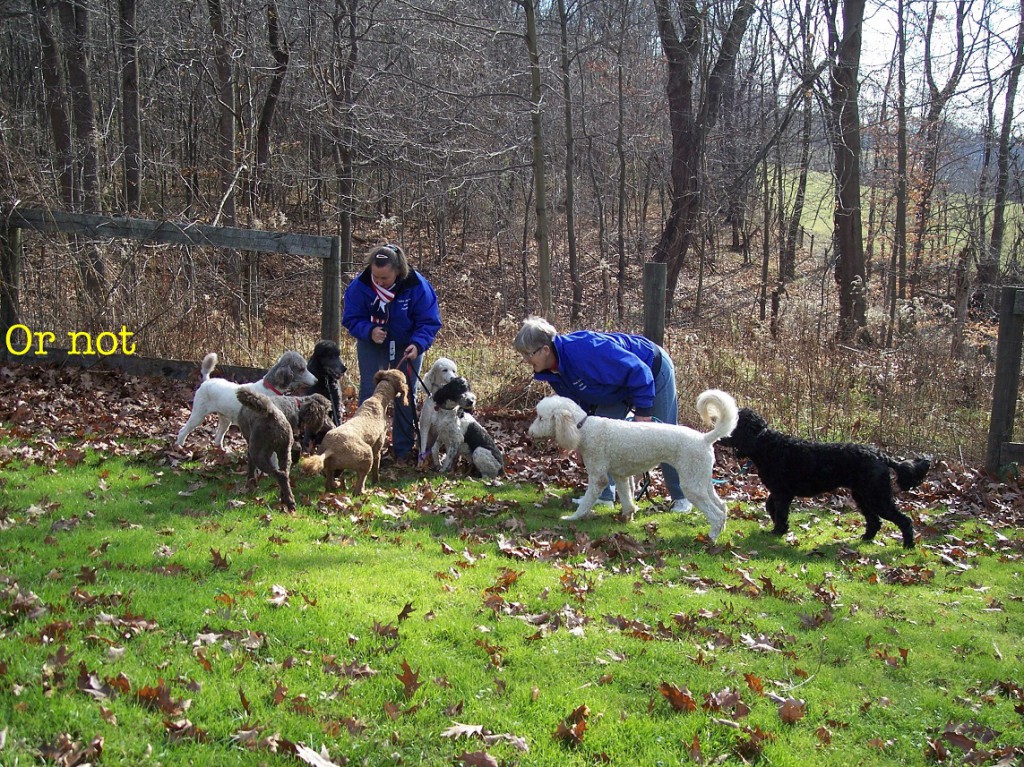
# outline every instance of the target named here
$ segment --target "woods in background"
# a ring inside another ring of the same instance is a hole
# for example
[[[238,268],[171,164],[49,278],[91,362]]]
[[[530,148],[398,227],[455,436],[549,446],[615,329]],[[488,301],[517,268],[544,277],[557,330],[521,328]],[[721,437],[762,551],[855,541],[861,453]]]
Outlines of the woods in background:
[[[14,0],[5,4],[0,32],[3,203],[341,235],[344,261],[375,231],[402,231],[425,268],[466,252],[489,260],[502,311],[580,317],[585,289],[600,292],[606,322],[628,313],[627,288],[639,282],[643,262],[653,257],[668,264],[667,306],[672,313],[681,274],[703,275],[720,248],[732,246],[761,267],[760,313],[764,318],[768,292],[796,277],[794,254],[805,227],[822,218],[834,234],[819,238],[817,260],[835,274],[841,337],[856,338],[869,301],[886,309],[891,340],[899,303],[927,293],[952,306],[962,324],[971,297],[990,303],[996,285],[1020,279],[1022,156],[1015,98],[1024,51],[1024,4],[996,0],[866,3],[861,0],[778,0],[772,3],[645,0],[422,2],[226,0],[186,3]],[[242,252],[155,266],[138,247],[127,250],[72,244],[74,285],[52,285],[53,299],[85,298],[96,307],[127,299],[143,273],[184,285],[182,301],[201,301],[209,269],[217,273],[235,316],[259,312],[260,259]],[[832,179],[828,192],[809,188],[820,178]],[[23,268],[41,268],[30,252]]]

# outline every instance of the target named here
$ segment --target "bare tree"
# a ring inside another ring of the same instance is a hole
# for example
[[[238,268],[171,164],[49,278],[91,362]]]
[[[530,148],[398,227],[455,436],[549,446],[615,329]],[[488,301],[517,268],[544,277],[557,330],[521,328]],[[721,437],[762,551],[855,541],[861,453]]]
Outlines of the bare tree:
[[[922,127],[924,141],[921,174],[921,186],[918,199],[916,228],[910,277],[911,296],[916,295],[916,287],[920,279],[920,271],[928,229],[931,222],[932,199],[937,179],[943,112],[963,77],[967,52],[964,33],[965,19],[974,0],[957,0],[955,6],[956,11],[955,30],[956,44],[954,60],[945,83],[941,88],[935,80],[933,49],[936,18],[939,11],[938,0],[930,0],[928,5],[925,38],[924,66],[928,97],[927,108]]]
[[[897,125],[896,131],[897,153],[894,236],[890,273],[890,291],[889,318],[886,345],[891,347],[896,321],[896,313],[898,302],[906,297],[907,269],[907,232],[906,217],[908,206],[908,157],[906,92],[907,82],[906,64],[907,44],[906,5],[905,0],[898,0],[897,11],[897,53],[896,57],[897,75],[896,105]]]
[[[139,211],[141,197],[142,163],[141,126],[138,54],[138,35],[136,30],[137,0],[119,0],[118,29],[118,43],[121,59],[121,87],[122,131],[124,146],[123,175],[125,208],[130,214]]]
[[[986,287],[988,295],[987,301],[990,307],[997,292],[991,288],[999,284],[999,265],[1002,252],[1006,226],[1005,218],[1009,187],[1010,139],[1014,121],[1014,108],[1021,70],[1024,65],[1024,0],[1020,1],[1016,40],[1008,72],[1003,115],[998,139],[996,188],[995,186],[991,238],[978,267],[978,281]]]
[[[63,44],[63,61],[67,71],[74,142],[74,157],[73,208],[97,213],[100,209],[99,186],[99,169],[95,112],[88,54],[89,26],[89,10],[83,0],[57,0],[58,15],[61,23]],[[103,306],[107,297],[107,273],[102,254],[96,244],[79,244],[76,239],[73,247],[84,289],[83,311],[95,318],[94,312]]]
[[[672,146],[671,176],[672,184],[672,204],[670,213],[654,251],[654,260],[667,263],[666,313],[671,315],[675,289],[693,239],[704,201],[703,161],[707,136],[718,120],[726,73],[731,69],[755,6],[753,0],[739,0],[722,32],[720,45],[705,82],[698,82],[699,63],[711,47],[712,32],[706,28],[707,9],[690,0],[674,4],[667,0],[654,0],[659,33],[667,64],[667,90]]]
[[[80,160],[81,186],[81,208],[88,212],[99,212],[99,177],[95,112],[88,55],[89,25],[89,9],[83,0],[57,0],[57,7],[66,42],[64,59],[68,74],[68,86],[71,99],[74,135]],[[102,282],[102,268],[93,276]],[[101,282],[93,286],[100,290]]]
[[[784,283],[795,279],[796,252],[805,202],[810,162],[811,138],[813,111],[813,91],[808,85],[803,90],[801,101],[802,116],[799,143],[798,177],[792,206],[786,224],[784,241],[780,253],[779,280]],[[804,82],[809,82],[814,70],[810,21],[812,9],[810,0],[805,0],[803,8],[798,10],[801,57],[800,65],[801,77]]]
[[[575,136],[571,82],[571,61],[569,53],[569,37],[568,33],[569,17],[565,0],[557,0],[560,35],[559,61],[562,84],[563,106],[565,129],[565,161],[564,166],[566,223],[569,275],[572,287],[572,297],[570,313],[570,319],[573,324],[578,322],[582,308],[583,290],[577,250],[576,199],[575,183],[576,167]]]
[[[40,47],[40,69],[44,85],[44,97],[49,125],[55,148],[54,165],[59,182],[60,196],[63,205],[71,211],[76,207],[75,167],[73,143],[62,73],[63,67],[58,47],[49,19],[49,7],[46,0],[33,0],[33,7]]]
[[[260,113],[256,131],[254,166],[251,176],[249,194],[251,207],[255,208],[265,195],[264,186],[270,160],[271,130],[282,87],[288,70],[289,54],[286,36],[282,33],[279,13],[276,1],[270,0],[266,10],[268,43],[275,62],[272,69],[271,80]]]
[[[529,53],[531,90],[530,94],[532,137],[532,164],[534,176],[534,203],[536,218],[535,239],[537,250],[538,274],[538,288],[541,314],[550,318],[552,310],[551,279],[551,268],[548,235],[548,218],[546,184],[546,170],[542,116],[542,86],[535,0],[513,0],[525,10],[526,26],[525,39]]]
[[[217,95],[219,151],[217,161],[222,195],[215,219],[216,223],[234,225],[236,221],[235,186],[237,178],[235,125],[237,112],[237,101],[233,67],[233,46],[227,33],[224,9],[222,0],[207,0],[210,26],[214,37],[214,60],[217,79]]]
[[[861,141],[858,97],[862,31],[865,0],[845,0],[842,4],[842,31],[838,25],[840,8],[837,0],[826,0],[826,14],[828,23],[830,49],[834,57],[831,75],[831,132],[835,169],[835,202],[833,239],[836,249],[835,277],[839,291],[839,337],[845,340],[852,339],[858,329],[866,325],[866,287],[861,211],[860,184]]]

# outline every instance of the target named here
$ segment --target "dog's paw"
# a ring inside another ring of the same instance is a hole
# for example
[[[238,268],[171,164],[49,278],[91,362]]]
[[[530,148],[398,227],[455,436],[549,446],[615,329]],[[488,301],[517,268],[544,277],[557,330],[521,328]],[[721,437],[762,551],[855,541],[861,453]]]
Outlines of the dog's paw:
[[[577,521],[589,519],[595,516],[594,512],[591,509],[586,511],[578,511],[570,515],[565,515],[560,518],[564,521]]]

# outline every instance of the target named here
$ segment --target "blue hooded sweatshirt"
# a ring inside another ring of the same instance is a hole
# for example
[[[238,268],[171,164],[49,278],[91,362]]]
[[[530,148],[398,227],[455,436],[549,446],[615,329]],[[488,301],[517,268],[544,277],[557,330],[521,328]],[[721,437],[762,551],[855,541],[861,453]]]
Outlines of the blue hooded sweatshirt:
[[[558,362],[557,370],[535,373],[534,379],[549,383],[557,394],[572,399],[588,411],[596,407],[624,402],[633,408],[636,416],[651,416],[655,395],[654,368],[660,365],[660,348],[646,337],[620,333],[606,333],[591,331],[578,331],[568,334],[555,336],[553,343]]]

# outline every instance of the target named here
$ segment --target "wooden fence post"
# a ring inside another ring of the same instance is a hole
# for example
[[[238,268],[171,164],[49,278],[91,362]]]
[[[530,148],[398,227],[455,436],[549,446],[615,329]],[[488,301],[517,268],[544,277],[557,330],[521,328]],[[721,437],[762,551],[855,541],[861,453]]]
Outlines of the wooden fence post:
[[[340,343],[341,323],[341,239],[338,235],[332,238],[330,255],[323,260],[322,280],[322,313],[321,338]]]
[[[4,340],[0,348],[0,361],[8,357],[6,339],[9,328],[20,323],[20,282],[22,253],[21,238],[21,229],[14,226],[5,226],[0,229],[0,333]]]
[[[667,263],[649,261],[644,264],[644,283],[643,287],[644,315],[644,335],[652,341],[660,345],[664,345],[667,273]]]
[[[1018,394],[1021,362],[1022,342],[1024,338],[1024,287],[1007,286],[1002,289],[1001,295],[1000,314],[990,428],[987,449],[986,470],[995,475],[1008,460],[1004,456],[1003,446],[1012,440],[1013,425]]]

